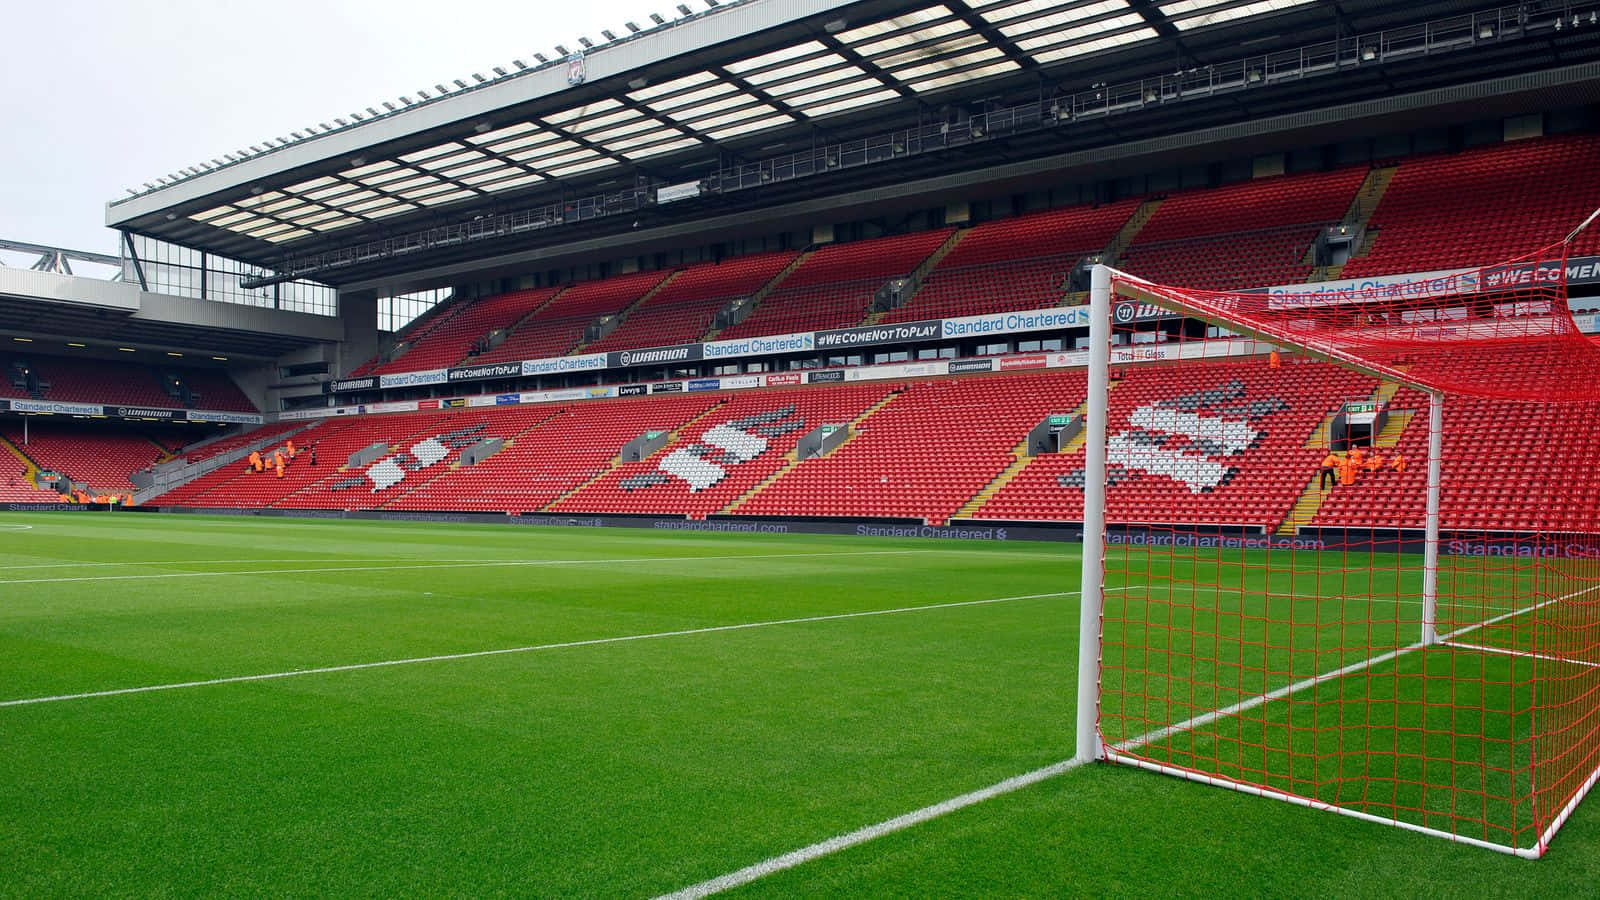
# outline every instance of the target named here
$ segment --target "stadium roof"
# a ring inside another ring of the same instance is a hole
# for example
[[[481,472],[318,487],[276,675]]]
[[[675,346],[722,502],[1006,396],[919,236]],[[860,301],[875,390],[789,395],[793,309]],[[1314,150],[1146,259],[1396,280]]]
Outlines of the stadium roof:
[[[1043,98],[1106,87],[1104,80],[1221,64],[1250,52],[1264,52],[1485,7],[1471,3],[1298,0],[743,0],[682,17],[573,54],[558,46],[556,58],[434,87],[359,114],[190,169],[107,206],[107,224],[272,268],[287,259],[547,203],[558,205],[592,193],[696,181],[717,170],[802,145],[832,142],[907,123],[957,119],[1023,93]],[[1484,19],[1508,35],[1515,7]]]

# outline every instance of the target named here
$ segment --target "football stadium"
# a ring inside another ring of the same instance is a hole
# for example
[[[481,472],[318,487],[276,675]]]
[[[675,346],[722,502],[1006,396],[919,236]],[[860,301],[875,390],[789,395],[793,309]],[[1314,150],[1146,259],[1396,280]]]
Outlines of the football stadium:
[[[1595,895],[1600,861],[1600,611],[1600,1],[1507,3],[1364,0],[686,0],[688,4],[279,135],[188,163],[103,205],[114,255],[0,236],[0,895],[373,895],[532,896]]]

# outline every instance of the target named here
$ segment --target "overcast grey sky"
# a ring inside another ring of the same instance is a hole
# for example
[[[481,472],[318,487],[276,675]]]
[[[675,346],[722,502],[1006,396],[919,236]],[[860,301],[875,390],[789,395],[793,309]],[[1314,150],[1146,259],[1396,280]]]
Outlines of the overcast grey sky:
[[[447,79],[462,78],[537,52],[552,56],[554,44],[575,45],[580,34],[599,42],[601,27],[622,34],[624,20],[644,22],[652,11],[672,18],[676,0],[480,0],[466,4],[408,0],[170,0],[118,3],[83,0],[47,0],[9,5],[3,17],[8,37],[0,68],[0,238],[115,253],[115,233],[103,227],[105,202],[155,178],[281,134],[372,106]]]

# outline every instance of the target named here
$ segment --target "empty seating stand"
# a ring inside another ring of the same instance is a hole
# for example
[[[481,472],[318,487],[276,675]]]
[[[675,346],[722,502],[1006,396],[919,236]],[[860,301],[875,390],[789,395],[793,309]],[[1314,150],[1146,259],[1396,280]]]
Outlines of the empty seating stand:
[[[1329,172],[1268,177],[1211,189],[1189,190],[1169,196],[1123,254],[1118,268],[1154,281],[1204,289],[1226,290],[1305,282],[1314,268],[1304,261],[1322,226],[1341,220],[1367,174],[1366,167],[1351,167]]]
[[[427,370],[452,366],[467,360],[490,332],[508,327],[540,306],[556,292],[553,288],[516,291],[464,303],[450,315],[443,317],[424,333],[414,338],[409,349],[391,361],[374,367],[370,370],[378,373]]]
[[[1343,277],[1445,269],[1504,262],[1560,241],[1590,213],[1596,203],[1592,187],[1600,162],[1600,136],[1576,135],[1525,140],[1448,154],[1402,160],[1369,224],[1376,234],[1369,254],[1351,260],[1343,269]],[[1600,254],[1600,231],[1591,229],[1580,236],[1570,251],[1573,256]]]
[[[910,274],[951,236],[953,229],[944,229],[822,247],[800,265],[741,322],[723,331],[722,338],[739,338],[854,326],[868,315],[875,294],[889,278]]]
[[[949,254],[939,261],[910,300],[884,317],[884,321],[909,321],[1058,306],[1067,292],[1067,277],[1084,257],[1103,250],[1138,208],[1137,199],[1096,207],[1081,206],[1043,212],[977,225],[964,234]]]
[[[522,320],[499,346],[477,358],[476,362],[496,362],[557,357],[571,352],[583,341],[587,328],[602,316],[618,313],[637,301],[673,273],[666,271],[651,271],[574,284],[563,289],[534,315]]]
[[[669,345],[697,341],[711,329],[717,312],[734,300],[751,295],[769,282],[794,260],[796,252],[784,251],[737,258],[717,263],[696,264],[681,271],[659,291],[632,310],[615,330],[586,349],[592,352]]]
[[[678,396],[582,402],[563,407],[546,405],[527,408],[529,429],[518,434],[508,447],[476,466],[460,469],[393,503],[392,508],[527,512],[540,511],[557,499],[607,471],[626,443],[648,431],[673,431],[720,401],[708,395]]]
[[[1142,431],[1167,435],[1161,447],[1127,455],[1128,465],[1119,466],[1116,453],[1107,454],[1112,480],[1107,490],[1107,517],[1111,522],[1135,524],[1237,524],[1268,528],[1279,526],[1298,499],[1325,450],[1306,447],[1307,440],[1326,415],[1348,399],[1371,394],[1375,380],[1328,365],[1296,361],[1275,372],[1254,361],[1174,365],[1159,364],[1131,367],[1109,395],[1108,429],[1113,447],[1119,434],[1135,427],[1131,421],[1139,410],[1154,410],[1140,415]],[[1000,520],[1082,521],[1084,452],[1080,450],[1036,457],[975,514],[977,518]],[[1175,424],[1168,430],[1147,423],[1160,421],[1160,411],[1181,408],[1207,418],[1244,422],[1257,436],[1241,454],[1199,454],[1188,446],[1195,440]],[[1155,472],[1158,455],[1168,454],[1200,464],[1204,471],[1187,482]],[[1255,417],[1239,410],[1258,403],[1256,411],[1275,410]],[[1201,459],[1228,470],[1221,480],[1211,480],[1216,470]],[[1218,400],[1184,401],[1209,391]]]
[[[23,423],[13,420],[0,424],[0,435],[20,449],[41,469],[61,472],[74,482],[88,485],[91,493],[127,493],[134,489],[129,475],[148,467],[167,456],[166,450],[150,436],[172,437],[158,427],[133,429],[113,422],[81,423],[49,417],[35,417],[27,425],[25,441]],[[0,460],[15,458],[6,453]]]
[[[783,469],[800,439],[820,426],[847,424],[889,393],[891,386],[882,382],[823,389],[793,389],[747,392],[731,396],[698,421],[675,442],[640,462],[626,463],[552,508],[556,512],[652,513],[703,518],[726,507],[768,477]]]
[[[800,464],[738,508],[741,514],[913,518],[941,524],[1012,463],[1013,450],[1047,414],[1076,408],[1082,403],[1085,380],[1082,371],[918,382],[863,421],[859,434],[832,454]]]

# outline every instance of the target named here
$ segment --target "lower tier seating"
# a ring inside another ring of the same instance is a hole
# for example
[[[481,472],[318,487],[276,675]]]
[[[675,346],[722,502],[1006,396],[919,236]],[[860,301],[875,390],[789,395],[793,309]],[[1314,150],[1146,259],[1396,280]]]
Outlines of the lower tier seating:
[[[624,446],[645,432],[675,430],[719,402],[710,395],[687,395],[669,398],[645,398],[581,403],[566,407],[530,407],[531,426],[502,451],[478,465],[453,472],[392,504],[392,508],[529,512],[541,509],[607,471]]]
[[[917,519],[941,524],[958,515],[989,521],[1081,521],[1084,455],[1080,445],[1030,458],[1019,453],[1030,431],[1049,416],[1079,410],[1086,394],[1081,370],[632,398],[337,419],[319,422],[294,436],[301,450],[318,449],[321,464],[313,467],[303,451],[281,478],[230,465],[169,493],[158,502],[169,505],[648,514],[702,518],[715,514]],[[1403,471],[1378,470],[1318,497],[1310,488],[1326,449],[1325,425],[1344,402],[1388,396],[1374,378],[1298,357],[1274,369],[1263,358],[1138,364],[1120,369],[1110,396],[1108,519],[1124,524],[1350,527],[1421,527],[1425,503],[1426,401],[1415,391],[1393,393],[1394,424],[1383,436],[1385,457],[1397,451],[1412,463]],[[1544,404],[1459,397],[1446,404],[1444,528],[1467,531],[1592,529],[1595,505],[1576,494],[1593,486],[1592,470],[1600,461],[1600,404]],[[823,425],[851,426],[850,438],[823,457],[797,460],[797,442]],[[505,440],[504,449],[474,466],[459,466],[461,450],[487,437]],[[648,434],[667,442],[637,462],[622,462],[618,455],[629,442]],[[1478,362],[1512,371],[1527,361],[1513,348]],[[141,438],[139,454],[113,473],[118,478],[148,462],[156,447]],[[348,456],[378,443],[379,454],[363,465],[344,470]],[[67,458],[66,451],[40,450],[45,468]],[[112,456],[101,442],[74,455]],[[36,436],[30,447],[53,448],[56,440]]]
[[[38,416],[27,424],[26,433],[22,422],[14,420],[0,424],[0,435],[28,456],[42,470],[62,472],[73,482],[87,484],[90,493],[128,493],[134,489],[129,475],[167,458],[168,454],[151,435],[170,436],[161,428],[133,429],[102,423],[81,423]],[[0,461],[15,458],[6,453]]]
[[[1318,363],[1296,362],[1273,371],[1262,360],[1132,366],[1114,386],[1109,399],[1107,517],[1112,522],[1148,524],[1240,524],[1274,528],[1286,519],[1324,452],[1306,445],[1323,418],[1347,400],[1369,396],[1376,384],[1372,378]],[[1035,457],[978,512],[975,517],[1004,520],[1082,521],[1084,452],[1078,451]]]
[[[661,451],[644,460],[623,465],[553,507],[556,512],[589,512],[686,514],[697,519],[718,512],[789,463],[787,456],[804,436],[823,425],[846,425],[891,391],[886,383],[844,386],[823,391],[800,389],[751,392],[727,398]]]
[[[849,442],[825,458],[804,462],[738,509],[743,514],[923,518],[940,525],[1012,462],[1011,452],[1047,414],[1070,411],[1082,403],[1085,383],[1081,371],[1044,374],[917,382],[865,420]]]

